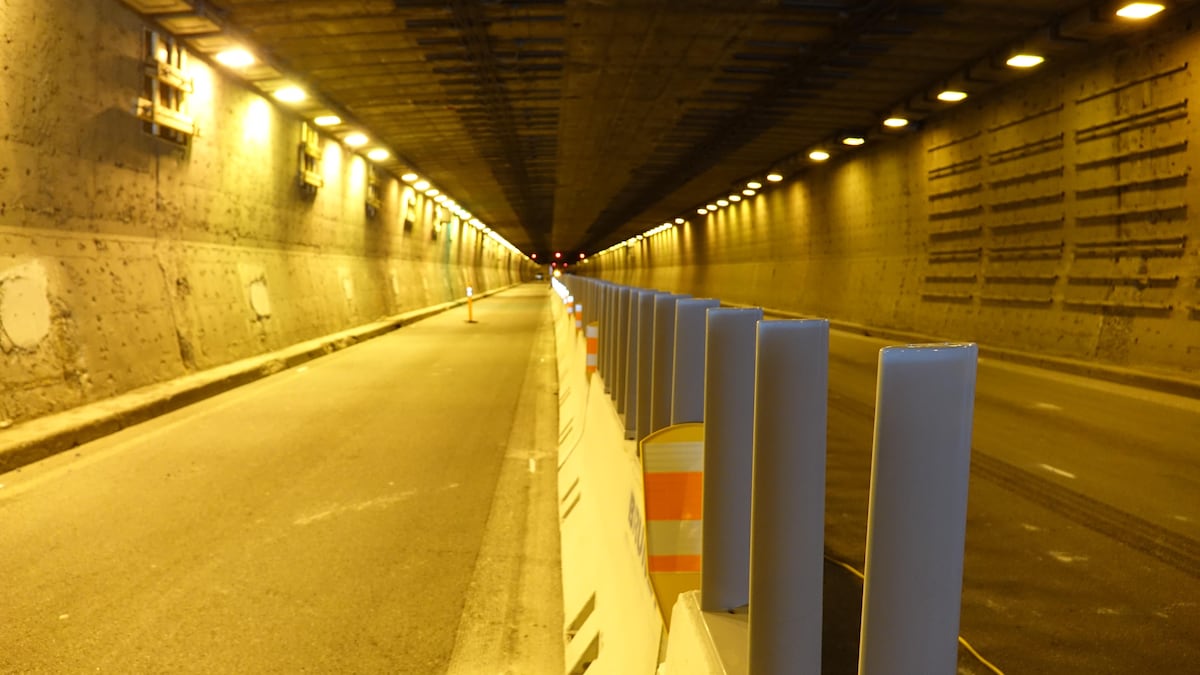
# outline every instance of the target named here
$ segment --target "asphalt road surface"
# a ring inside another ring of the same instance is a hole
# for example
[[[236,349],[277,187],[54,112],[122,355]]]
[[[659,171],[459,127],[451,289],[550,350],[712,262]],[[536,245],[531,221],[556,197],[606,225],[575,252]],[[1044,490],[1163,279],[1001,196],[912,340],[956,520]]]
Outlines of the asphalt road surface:
[[[466,324],[465,308],[448,312],[0,477],[0,673],[548,673],[562,671],[562,626],[554,467],[556,432],[555,364],[546,288],[523,286],[476,303],[476,324]]]

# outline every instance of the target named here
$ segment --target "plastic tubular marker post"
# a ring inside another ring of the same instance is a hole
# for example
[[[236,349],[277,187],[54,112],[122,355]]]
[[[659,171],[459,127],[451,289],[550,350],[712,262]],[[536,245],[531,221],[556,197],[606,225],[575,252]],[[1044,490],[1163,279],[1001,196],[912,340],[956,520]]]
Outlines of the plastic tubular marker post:
[[[870,491],[859,674],[918,673],[925,675],[955,675],[956,668],[977,350],[975,344],[945,344],[884,348],[880,355]]]
[[[638,364],[637,403],[635,438],[639,442],[651,432],[651,409],[654,351],[654,321],[657,298],[666,294],[658,292],[647,292],[640,295],[638,327],[639,327],[638,346],[639,360]]]
[[[671,425],[671,400],[674,381],[673,371],[675,338],[674,337],[676,305],[678,301],[690,296],[675,294],[659,295],[655,300],[653,339],[653,357],[650,408],[650,433]]]
[[[702,422],[704,415],[704,381],[706,330],[706,313],[709,308],[719,307],[719,301],[714,299],[684,299],[677,302],[676,317],[672,397],[670,421],[672,425],[693,422]]]
[[[618,415],[624,415],[626,411],[626,395],[625,381],[627,374],[628,350],[629,300],[634,289],[628,287],[621,287],[617,299],[617,335],[615,339],[617,347],[616,360],[613,376],[614,391],[613,395]]]
[[[707,311],[707,339],[705,377],[705,433],[701,591],[701,609],[705,611],[732,610],[749,602],[750,527],[756,326],[763,316],[761,308],[740,309],[714,308]]]
[[[824,514],[828,377],[829,326],[826,320],[759,321],[757,331],[750,559],[749,663],[751,673],[821,673]]]
[[[653,293],[644,289],[634,289],[629,298],[628,321],[628,329],[625,338],[627,345],[626,371],[623,381],[625,402],[624,413],[624,419],[625,439],[636,439],[636,425],[638,410],[637,400],[640,353],[640,305],[642,294]]]

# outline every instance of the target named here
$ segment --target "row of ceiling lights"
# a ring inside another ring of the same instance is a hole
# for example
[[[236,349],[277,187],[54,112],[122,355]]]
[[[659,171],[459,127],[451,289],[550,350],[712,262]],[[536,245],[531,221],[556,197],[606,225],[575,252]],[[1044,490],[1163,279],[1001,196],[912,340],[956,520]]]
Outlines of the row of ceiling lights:
[[[440,205],[447,208],[465,222],[476,228],[497,243],[517,255],[524,255],[521,251],[455,201],[415,173],[409,172],[401,176],[402,180]],[[256,62],[255,57],[245,49],[234,48],[218,52],[213,58],[219,63],[234,70],[247,68]],[[291,104],[302,103],[310,97],[305,90],[295,85],[286,85],[271,92],[272,97],[281,102]],[[368,136],[360,131],[351,131],[341,138],[346,146],[356,149],[366,146],[370,143]],[[343,121],[339,116],[332,114],[323,114],[312,117],[312,124],[325,128],[341,125]],[[376,145],[366,152],[367,158],[375,162],[381,162],[393,157],[388,149]]]
[[[742,200],[743,196],[752,197],[764,186],[758,180],[747,182],[740,195],[735,193],[716,200],[696,209],[697,215],[707,215]],[[1130,20],[1142,20],[1150,18],[1162,12],[1166,7],[1160,3],[1132,2],[1124,5],[1115,11],[1116,16]],[[668,222],[613,245],[598,254],[604,254],[633,245],[649,237],[684,223],[686,219],[679,217],[672,222]],[[1045,57],[1039,54],[1022,52],[1011,55],[1004,63],[1011,68],[1026,70],[1036,67],[1045,62]],[[938,100],[948,103],[958,103],[968,98],[968,92],[952,89],[943,89],[935,96]],[[910,125],[910,120],[902,116],[892,116],[881,121],[884,127],[893,131],[902,129]],[[866,144],[866,139],[863,135],[849,134],[838,137],[838,142],[845,147],[859,147]],[[831,159],[832,153],[822,145],[810,150],[807,155],[809,160],[819,163]],[[772,172],[765,177],[768,182],[779,182],[784,179],[780,173]]]

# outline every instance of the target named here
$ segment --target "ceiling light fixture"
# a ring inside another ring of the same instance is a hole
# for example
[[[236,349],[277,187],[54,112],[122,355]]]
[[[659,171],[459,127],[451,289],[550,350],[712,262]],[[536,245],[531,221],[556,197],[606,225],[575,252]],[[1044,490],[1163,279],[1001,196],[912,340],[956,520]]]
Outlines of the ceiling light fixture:
[[[351,147],[360,147],[364,145],[368,142],[368,138],[362,133],[355,132],[348,135],[344,140],[345,144]]]
[[[374,148],[366,156],[373,161],[382,161],[387,159],[391,154],[386,149],[380,148]]]
[[[747,183],[747,188],[754,190],[761,189],[762,185],[760,182],[755,181],[751,181]]]
[[[841,142],[845,145],[850,146],[861,146],[865,144],[865,139],[861,137],[855,136],[849,136],[842,138]]]
[[[681,217],[677,217],[674,221],[675,224],[680,225],[684,224],[685,220],[685,219]]]
[[[401,178],[403,181],[410,184],[419,179],[419,177],[417,174],[409,172],[402,175]]]
[[[739,202],[742,200],[742,196],[736,194],[728,196],[728,200],[731,202]]]
[[[1012,56],[1006,61],[1006,65],[1016,68],[1026,69],[1036,67],[1044,62],[1044,57],[1034,54],[1020,53]]]
[[[725,207],[729,205],[729,201],[724,199],[719,199],[721,200],[717,200],[717,205],[720,207]]]
[[[436,197],[440,195],[440,191],[437,189],[432,187],[426,190],[425,189],[425,194],[429,197]]]
[[[431,186],[429,182],[425,180],[418,180],[413,186],[416,190],[423,191],[428,190]]]
[[[313,119],[314,124],[318,126],[323,127],[338,125],[342,122],[341,118],[336,115],[322,115]]]
[[[707,204],[705,208],[709,211],[716,211],[719,207],[715,204]]]
[[[303,101],[307,98],[307,93],[301,88],[294,86],[288,86],[277,90],[273,94],[274,98],[282,102],[289,103],[297,103]]]
[[[966,99],[968,96],[966,92],[955,90],[944,90],[937,95],[937,99],[946,102],[958,102]]]
[[[255,57],[244,49],[238,48],[234,48],[219,52],[214,58],[218,63],[231,68],[245,68],[255,63]]]
[[[757,192],[753,189],[747,188],[742,191],[742,194],[746,196],[754,196]]]
[[[830,154],[823,150],[814,150],[809,153],[808,157],[812,160],[820,162],[828,160],[830,158]]]
[[[783,176],[781,174],[772,172],[773,173],[768,174],[766,178],[769,182],[779,182],[783,180]]]
[[[906,127],[909,123],[908,119],[900,117],[889,117],[883,121],[883,125],[889,128],[896,129]]]
[[[703,215],[707,214],[708,210],[702,207],[697,209],[697,213]]]
[[[1125,5],[1116,11],[1116,15],[1123,18],[1134,20],[1143,20],[1156,15],[1165,9],[1164,5],[1156,3],[1134,2]]]

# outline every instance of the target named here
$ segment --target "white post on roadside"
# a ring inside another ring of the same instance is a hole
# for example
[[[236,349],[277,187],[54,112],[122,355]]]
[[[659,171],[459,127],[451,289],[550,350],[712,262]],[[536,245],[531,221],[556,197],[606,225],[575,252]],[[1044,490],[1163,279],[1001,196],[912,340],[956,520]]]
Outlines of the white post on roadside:
[[[920,673],[924,675],[954,675],[956,670],[977,353],[975,344],[938,344],[885,348],[880,353],[868,520],[864,591],[859,661],[859,674]]]
[[[709,308],[720,307],[717,299],[699,299],[689,298],[678,301],[676,308],[675,342],[670,425],[704,421],[704,387],[706,328],[706,313]]]
[[[623,380],[624,394],[624,423],[625,439],[630,440],[636,438],[636,424],[638,412],[638,377],[641,357],[640,306],[642,294],[654,292],[643,289],[633,289],[629,297],[628,322],[626,338],[627,348],[626,368]]]
[[[759,321],[758,325],[754,405],[754,427],[749,596],[749,660],[751,673],[821,673],[824,518],[829,339],[829,325],[827,320]]]
[[[705,611],[725,611],[746,605],[749,600],[750,529],[756,325],[764,317],[761,308],[709,308],[707,312],[707,334],[704,418],[705,423],[702,513],[701,609]]]
[[[625,411],[626,398],[625,379],[627,371],[628,349],[629,299],[634,289],[624,286],[618,291],[616,313],[617,318],[616,327],[616,359],[613,370],[613,398],[617,415],[623,415]]]
[[[645,292],[639,296],[638,319],[638,348],[639,358],[638,363],[635,432],[635,440],[642,441],[651,431],[651,401],[653,392],[654,327],[656,300],[659,296],[669,295],[661,292]]]
[[[655,302],[653,335],[652,390],[650,404],[650,433],[671,425],[671,399],[673,391],[674,338],[676,306],[677,302],[690,296],[677,294],[665,294],[656,297]]]

